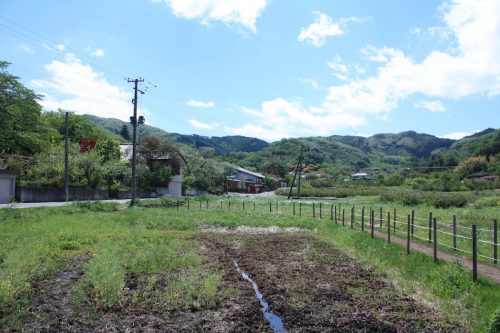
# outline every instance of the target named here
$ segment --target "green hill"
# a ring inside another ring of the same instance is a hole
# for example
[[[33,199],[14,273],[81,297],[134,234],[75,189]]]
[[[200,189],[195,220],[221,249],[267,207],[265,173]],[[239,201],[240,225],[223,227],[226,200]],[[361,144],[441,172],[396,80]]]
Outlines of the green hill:
[[[212,150],[212,155],[219,159],[260,171],[272,173],[277,168],[288,171],[297,161],[301,146],[305,147],[303,159],[307,171],[322,171],[328,174],[353,172],[361,170],[380,169],[391,169],[412,166],[454,166],[468,157],[482,155],[494,155],[500,153],[500,131],[490,128],[459,140],[446,139],[427,134],[408,131],[395,134],[389,133],[376,134],[369,137],[335,135],[327,137],[315,137],[284,139],[271,143],[259,139],[239,136],[208,137],[197,135],[187,135],[167,132],[154,126],[144,125],[139,127],[139,137],[153,135],[198,149],[202,148]],[[119,134],[125,124],[131,134],[131,126],[122,120],[85,115],[90,121],[114,133]]]
[[[139,137],[153,136],[172,141],[185,144],[194,148],[208,147],[213,149],[216,156],[222,156],[230,154],[232,152],[255,152],[261,150],[269,145],[267,142],[259,139],[240,136],[208,137],[194,134],[192,135],[186,135],[174,133],[169,133],[159,128],[148,125],[139,125],[138,132]],[[132,127],[129,123],[113,118],[103,118],[91,115],[85,115],[92,123],[96,124],[113,133],[120,134],[124,124],[131,136],[132,131]]]

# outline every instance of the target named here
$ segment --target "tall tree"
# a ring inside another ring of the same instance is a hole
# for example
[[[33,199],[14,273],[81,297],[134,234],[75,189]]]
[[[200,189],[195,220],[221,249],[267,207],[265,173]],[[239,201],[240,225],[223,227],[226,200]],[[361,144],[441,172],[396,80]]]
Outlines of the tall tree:
[[[11,64],[5,61],[0,61],[0,116],[2,121],[0,121],[0,152],[4,152],[14,154],[32,154],[40,150],[43,145],[45,130],[40,119],[42,107],[37,101],[42,97],[24,86],[19,80],[19,78],[9,73],[6,68]]]
[[[128,128],[129,127],[125,124],[122,125],[119,135],[120,134],[125,140],[129,141],[131,140],[130,135]]]

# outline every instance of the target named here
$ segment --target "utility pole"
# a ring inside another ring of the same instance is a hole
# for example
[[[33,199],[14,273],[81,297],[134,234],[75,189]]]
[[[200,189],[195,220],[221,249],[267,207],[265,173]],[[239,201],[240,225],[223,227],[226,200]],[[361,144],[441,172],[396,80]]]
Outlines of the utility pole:
[[[291,196],[294,184],[295,184],[296,176],[297,176],[297,172],[299,172],[299,167],[301,170],[301,163],[303,150],[304,146],[302,145],[301,145],[301,149],[294,176],[290,189],[289,194],[287,199],[289,200]],[[300,183],[301,171],[299,174],[298,197],[299,199],[300,197]]]
[[[69,154],[68,150],[69,132],[69,122],[68,120],[69,116],[69,112],[65,112],[65,146],[64,167],[64,197],[66,202],[70,201],[69,200],[69,196],[68,165],[68,158]]]
[[[144,124],[144,117],[140,116],[138,121],[137,114],[137,110],[138,92],[144,95],[144,92],[138,89],[139,82],[144,82],[144,80],[139,78],[140,79],[130,79],[126,80],[130,83],[130,82],[134,82],[134,98],[132,101],[134,105],[133,114],[130,118],[133,129],[132,148],[132,168],[131,191],[131,199],[130,206],[134,206],[136,202],[136,151],[137,129],[137,124]]]

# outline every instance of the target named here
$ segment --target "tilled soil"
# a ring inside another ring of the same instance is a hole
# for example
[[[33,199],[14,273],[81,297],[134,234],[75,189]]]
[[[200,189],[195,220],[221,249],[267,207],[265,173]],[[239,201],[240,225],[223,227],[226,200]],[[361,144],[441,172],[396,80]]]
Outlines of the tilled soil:
[[[386,281],[333,246],[317,240],[309,236],[271,234],[266,236],[258,235],[219,235],[205,238],[209,254],[214,261],[218,261],[224,270],[234,270],[232,260],[237,260],[240,266],[258,285],[260,290],[269,304],[271,312],[281,317],[288,332],[466,332],[467,330],[443,317],[437,310],[426,307],[407,295],[401,295]]]
[[[235,268],[234,261],[256,282],[272,313],[281,317],[287,332],[468,332],[464,328],[440,315],[438,311],[420,304],[409,296],[401,295],[381,277],[364,267],[333,246],[306,235],[280,234],[256,235],[203,233],[194,241],[199,247],[199,252],[208,259],[204,269],[221,271],[223,281],[221,287],[230,293],[222,293],[215,304],[198,307],[170,310],[152,301],[139,302],[128,299],[110,309],[97,311],[88,304],[73,304],[70,299],[72,289],[82,277],[82,265],[91,257],[87,253],[69,262],[67,267],[45,280],[36,282],[34,287],[36,295],[26,320],[25,330],[29,332],[273,332],[265,319],[251,284],[242,278]],[[139,294],[146,284],[148,275],[128,274],[126,281],[130,294]],[[168,282],[160,279],[155,287],[160,288]]]

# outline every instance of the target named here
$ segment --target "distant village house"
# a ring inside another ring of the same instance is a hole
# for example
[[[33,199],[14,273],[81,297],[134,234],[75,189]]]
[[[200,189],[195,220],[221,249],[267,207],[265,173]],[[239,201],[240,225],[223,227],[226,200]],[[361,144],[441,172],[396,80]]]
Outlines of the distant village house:
[[[156,190],[157,194],[161,195],[176,196],[182,196],[182,177],[181,173],[180,168],[171,167],[172,174],[170,178],[170,182],[164,186],[157,187]],[[123,158],[130,161],[132,160],[132,144],[126,143],[128,144],[120,144],[120,148]],[[160,163],[168,163],[171,159],[170,154],[165,154],[160,156],[155,156],[154,160]]]
[[[371,180],[372,178],[370,174],[364,173],[356,173],[352,175],[351,176],[351,180],[355,181],[358,180]]]
[[[236,170],[234,175],[227,177],[226,181],[227,191],[229,192],[252,193],[261,193],[264,187],[263,183],[264,175],[260,173],[250,171],[240,167],[239,166]]]

